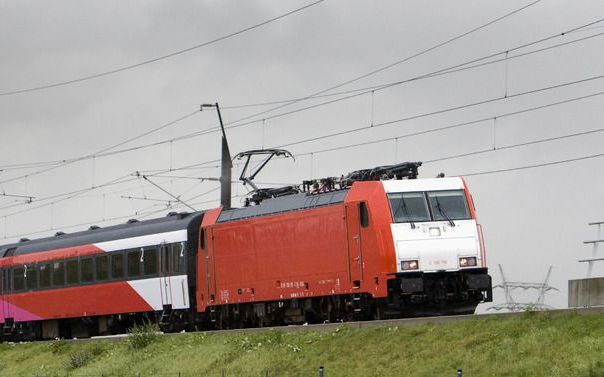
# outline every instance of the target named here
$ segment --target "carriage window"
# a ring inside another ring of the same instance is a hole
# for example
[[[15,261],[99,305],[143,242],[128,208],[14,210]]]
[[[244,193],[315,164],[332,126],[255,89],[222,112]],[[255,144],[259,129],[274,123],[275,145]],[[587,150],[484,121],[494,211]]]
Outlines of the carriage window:
[[[359,206],[359,211],[361,226],[364,227],[368,227],[369,223],[369,216],[367,206],[365,202],[361,202]]]
[[[30,290],[34,290],[38,288],[38,280],[37,267],[34,265],[30,265],[26,266],[26,281],[27,289]]]
[[[158,273],[158,260],[157,249],[145,249],[143,258],[144,272],[145,275],[154,275]]]
[[[395,223],[409,223],[430,221],[431,219],[425,197],[423,192],[408,192],[404,193],[392,193],[388,194],[393,219]]]
[[[25,287],[24,267],[18,267],[13,269],[13,290],[16,291],[20,291],[24,289]]]
[[[66,262],[67,280],[67,284],[69,285],[76,284],[79,282],[78,269],[78,261],[76,260],[70,260]]]
[[[170,274],[173,268],[172,265],[172,246],[174,245],[168,244],[160,246],[160,263],[162,277],[163,276],[171,275]]]
[[[9,290],[10,290],[10,288],[12,277],[12,271],[10,268],[6,268],[8,269],[3,270],[3,274],[2,285],[4,289]]]
[[[205,250],[206,246],[205,238],[205,229],[202,229],[200,233],[200,247]]]
[[[184,266],[186,251],[184,243],[171,244],[171,251],[172,263],[171,261],[172,271],[173,275],[176,275],[184,273]]]
[[[81,282],[83,283],[92,282],[94,279],[94,267],[93,258],[83,258],[80,263],[81,267]]]
[[[111,255],[111,268],[112,278],[116,279],[123,278],[124,276],[124,255],[122,254],[113,254],[115,255]]]
[[[430,208],[435,221],[471,219],[463,189],[462,190],[448,190],[446,191],[436,191],[427,193],[430,204]]]
[[[49,264],[44,264],[39,266],[39,287],[42,288],[47,288],[51,286],[51,265]]]
[[[109,257],[106,255],[100,255],[102,256],[97,256],[96,261],[96,279],[100,281],[105,280],[107,280],[109,276]]]
[[[53,286],[56,287],[64,286],[65,284],[65,266],[64,262],[60,261],[62,262],[55,262],[52,264]]]
[[[141,251],[137,250],[128,253],[127,260],[127,265],[128,276],[131,277],[135,276],[139,276],[141,272],[140,269],[140,265]]]

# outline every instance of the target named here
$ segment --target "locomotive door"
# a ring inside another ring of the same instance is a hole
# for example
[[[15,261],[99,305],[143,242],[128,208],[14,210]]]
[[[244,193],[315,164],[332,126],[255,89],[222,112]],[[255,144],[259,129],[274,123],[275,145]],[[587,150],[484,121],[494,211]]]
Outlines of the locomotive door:
[[[206,305],[214,305],[216,300],[216,286],[214,270],[214,237],[212,228],[206,228],[201,230],[203,239],[202,243],[203,257],[202,265],[204,269],[203,273],[203,277],[205,284],[204,300]]]
[[[362,244],[361,235],[360,202],[355,202],[353,203],[347,203],[345,206],[347,237],[348,267],[349,279],[353,286],[353,288],[359,288],[363,275]]]

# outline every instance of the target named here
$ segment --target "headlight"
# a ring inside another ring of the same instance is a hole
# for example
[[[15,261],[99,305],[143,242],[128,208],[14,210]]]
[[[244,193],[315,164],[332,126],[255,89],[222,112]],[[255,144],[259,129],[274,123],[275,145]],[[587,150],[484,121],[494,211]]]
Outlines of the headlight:
[[[459,266],[462,267],[467,267],[476,266],[477,264],[477,262],[476,257],[461,257],[463,258],[459,258]]]
[[[416,260],[410,260],[408,261],[401,261],[401,269],[404,271],[413,270],[417,270],[418,268],[418,261]]]

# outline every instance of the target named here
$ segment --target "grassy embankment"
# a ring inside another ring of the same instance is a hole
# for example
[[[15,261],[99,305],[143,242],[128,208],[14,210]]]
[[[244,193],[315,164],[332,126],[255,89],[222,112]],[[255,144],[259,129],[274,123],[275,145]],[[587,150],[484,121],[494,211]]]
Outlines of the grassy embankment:
[[[221,376],[223,372],[228,376],[265,376],[268,369],[269,376],[316,376],[319,365],[325,366],[325,377],[346,376],[455,376],[457,368],[462,368],[465,376],[576,376],[587,377],[604,376],[604,315],[582,316],[574,314],[555,315],[527,313],[516,318],[476,320],[447,324],[431,324],[414,327],[376,327],[361,329],[341,328],[328,332],[306,332],[284,333],[273,330],[261,333],[232,335],[202,334],[162,337],[141,333],[129,340],[76,343],[61,341],[30,344],[0,344],[0,376],[136,376],[139,372],[142,377],[153,375],[172,376]]]

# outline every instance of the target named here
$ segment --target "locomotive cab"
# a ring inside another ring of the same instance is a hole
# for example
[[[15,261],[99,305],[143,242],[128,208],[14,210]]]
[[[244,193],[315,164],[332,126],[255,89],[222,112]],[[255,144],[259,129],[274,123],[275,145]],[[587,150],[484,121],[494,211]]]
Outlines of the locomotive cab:
[[[415,314],[444,314],[473,313],[478,302],[492,301],[491,279],[487,272],[480,227],[477,223],[472,199],[461,177],[428,179],[383,181],[392,217],[391,230],[396,258],[396,278],[391,283],[390,292],[399,300],[400,307]],[[418,313],[419,308],[427,312]]]

